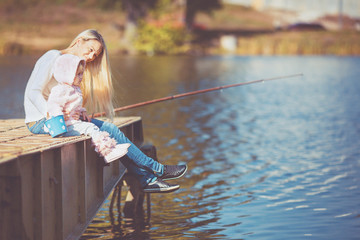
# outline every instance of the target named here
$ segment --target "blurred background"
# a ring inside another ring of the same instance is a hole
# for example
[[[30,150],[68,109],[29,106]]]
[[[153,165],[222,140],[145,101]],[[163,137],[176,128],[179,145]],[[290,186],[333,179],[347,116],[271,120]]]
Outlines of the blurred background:
[[[190,168],[185,176],[174,181],[182,186],[174,193],[151,196],[151,217],[130,217],[122,212],[121,206],[111,209],[111,195],[80,239],[165,239],[257,239],[324,239],[359,239],[360,213],[359,199],[360,195],[360,83],[360,0],[112,0],[0,0],[0,115],[1,119],[24,118],[23,99],[25,86],[37,59],[49,49],[64,49],[82,31],[89,28],[98,29],[105,39],[110,55],[117,107],[185,92],[254,80],[303,73],[303,77],[285,79],[224,90],[151,105],[120,112],[117,116],[142,116],[145,142],[156,146],[159,160],[165,164],[187,163]]]
[[[360,22],[360,2],[356,0],[186,0],[83,0],[79,1],[61,0],[52,1],[48,0],[0,0],[0,27],[2,34],[0,41],[0,55],[19,55],[45,51],[52,48],[59,49],[65,48],[76,35],[85,29],[94,28],[100,31],[104,37],[111,53],[122,54],[220,54],[226,52],[242,55],[298,55],[311,54],[356,55],[360,54],[359,40]]]

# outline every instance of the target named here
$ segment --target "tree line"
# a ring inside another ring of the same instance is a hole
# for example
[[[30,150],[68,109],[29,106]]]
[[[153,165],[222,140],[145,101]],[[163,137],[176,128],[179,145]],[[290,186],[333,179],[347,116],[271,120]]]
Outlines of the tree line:
[[[75,3],[80,6],[99,8],[105,10],[112,9],[117,9],[124,12],[127,17],[127,22],[137,26],[140,21],[146,18],[146,17],[150,11],[159,11],[160,6],[168,6],[176,4],[179,5],[183,5],[185,10],[183,20],[187,30],[191,31],[193,28],[196,14],[200,12],[209,13],[222,7],[222,0],[79,0]],[[74,1],[70,0],[0,0],[0,7],[4,11],[9,11],[21,9],[26,9],[27,7],[34,6],[38,4],[44,4],[48,3],[61,5],[62,4],[74,4]]]

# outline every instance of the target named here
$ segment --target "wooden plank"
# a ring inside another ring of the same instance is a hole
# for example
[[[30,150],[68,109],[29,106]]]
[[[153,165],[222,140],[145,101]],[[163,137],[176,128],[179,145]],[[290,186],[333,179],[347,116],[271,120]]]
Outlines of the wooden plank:
[[[86,222],[86,170],[86,145],[85,141],[83,142],[77,143],[78,155],[78,160],[77,158],[78,164],[78,169],[79,199],[79,223],[85,224]]]
[[[55,239],[61,239],[62,233],[62,211],[58,210],[62,208],[63,203],[61,200],[62,196],[61,189],[61,169],[59,166],[61,162],[61,150],[59,149],[52,150],[41,152],[41,171],[42,179],[41,188],[43,193],[42,198],[43,225],[42,234],[44,240],[49,239],[56,237]]]
[[[63,185],[62,188],[63,214],[63,228],[64,236],[67,236],[72,233],[72,228],[78,224],[79,214],[79,208],[78,208],[80,200],[79,195],[79,177],[78,179],[79,164],[77,153],[76,144],[69,144],[62,147],[61,150],[61,154],[62,178],[61,180]]]
[[[41,154],[36,154],[37,158],[33,159],[32,167],[33,165],[32,174],[32,185],[26,186],[32,190],[33,208],[33,217],[34,239],[44,240],[43,239],[43,228],[44,220],[43,215],[44,217],[43,208],[44,201],[43,196],[44,193],[43,188],[44,190],[43,184],[44,180],[43,175],[41,159]]]
[[[98,170],[104,168],[100,161],[102,160],[93,149],[91,146],[91,142],[90,140],[86,142],[86,177],[86,201],[87,217],[87,221],[91,221],[92,218],[96,213],[101,205],[102,200],[103,196],[103,171]]]
[[[16,158],[21,155],[30,154],[36,152],[59,147],[70,143],[83,141],[85,139],[90,138],[87,136],[64,137],[56,138],[52,138],[46,134],[31,134],[24,123],[24,119],[0,119],[0,164],[1,164]],[[115,117],[113,123],[120,128],[122,128],[140,121],[141,124],[141,117]]]
[[[36,184],[34,175],[36,174],[35,169],[36,165],[35,161],[39,158],[39,154],[35,154],[33,155],[24,157],[17,160],[17,167],[19,168],[21,180],[21,205],[23,221],[24,226],[26,234],[29,239],[35,240],[37,236],[36,231],[36,225],[41,225],[41,219],[37,218],[40,216],[35,213],[38,208],[36,201],[38,198],[34,197],[38,192],[34,189],[40,187],[35,185]]]
[[[86,145],[85,141],[75,144],[77,145],[76,150],[77,148],[77,159],[78,171],[77,175],[78,187],[78,197],[79,195],[78,202],[78,209],[77,224],[72,227],[72,231],[68,234],[67,234],[65,239],[78,239],[78,237],[82,235],[83,232],[88,224],[86,220],[87,220],[86,197],[86,190],[88,186],[86,184],[86,153],[85,148],[86,150]]]
[[[21,202],[22,198],[21,191],[21,179],[17,168],[17,164],[14,160],[14,162],[7,164],[0,169],[0,209],[0,239],[26,239],[26,234],[25,229],[23,225],[22,212],[22,206]]]

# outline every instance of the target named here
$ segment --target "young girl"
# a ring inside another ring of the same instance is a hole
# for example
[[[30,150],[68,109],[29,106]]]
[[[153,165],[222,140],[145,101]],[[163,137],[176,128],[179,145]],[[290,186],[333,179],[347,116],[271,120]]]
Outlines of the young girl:
[[[76,37],[66,49],[62,50],[51,50],[47,52],[42,56],[37,61],[26,86],[24,98],[25,118],[25,122],[29,130],[35,134],[49,134],[43,130],[47,114],[47,101],[51,90],[57,83],[52,74],[53,65],[57,58],[64,54],[69,54],[77,56],[85,60],[86,64],[83,79],[80,86],[83,94],[84,103],[87,109],[93,112],[107,112],[110,117],[113,113],[112,98],[113,94],[112,81],[108,54],[105,42],[101,35],[95,30],[85,30]],[[91,118],[83,111],[77,115],[75,113],[72,118],[76,119],[80,118],[96,125],[101,131],[105,131],[120,144],[129,143],[130,145],[127,155],[129,158],[122,158],[121,160],[128,170],[138,176],[145,192],[151,193],[170,192],[179,188],[179,185],[164,182],[163,180],[179,178],[184,175],[187,169],[187,165],[164,165],[147,156],[136,146],[120,131],[116,125],[96,119]],[[69,118],[69,113],[64,112],[65,121]]]
[[[85,61],[74,55],[68,54],[64,54],[57,58],[54,64],[53,75],[58,84],[52,88],[47,102],[47,112],[49,118],[63,115],[63,112],[68,112],[69,116],[65,122],[68,130],[63,136],[75,136],[83,134],[88,135],[92,137],[92,142],[95,147],[95,151],[99,153],[104,159],[106,163],[109,163],[116,160],[125,155],[128,151],[129,143],[122,144],[118,144],[114,139],[110,138],[108,133],[100,131],[97,126],[89,122],[85,122],[78,120],[78,115],[87,110],[83,106],[83,102],[82,93],[80,88],[80,84],[83,78],[83,74],[85,69]]]

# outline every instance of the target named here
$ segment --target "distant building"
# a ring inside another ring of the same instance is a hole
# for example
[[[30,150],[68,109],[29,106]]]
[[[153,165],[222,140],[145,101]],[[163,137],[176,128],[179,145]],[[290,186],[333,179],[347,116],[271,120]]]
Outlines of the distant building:
[[[354,18],[360,18],[360,0],[223,0],[224,2],[229,3],[250,6],[258,10],[263,11],[270,9],[277,9],[293,11],[297,13],[299,20],[306,21],[310,21],[319,17],[326,15],[335,15],[342,14],[347,15]]]

